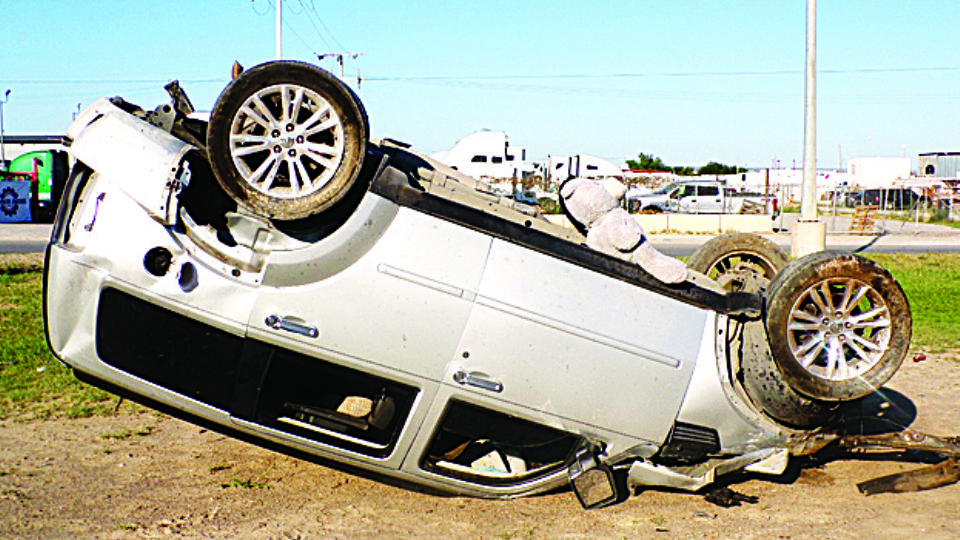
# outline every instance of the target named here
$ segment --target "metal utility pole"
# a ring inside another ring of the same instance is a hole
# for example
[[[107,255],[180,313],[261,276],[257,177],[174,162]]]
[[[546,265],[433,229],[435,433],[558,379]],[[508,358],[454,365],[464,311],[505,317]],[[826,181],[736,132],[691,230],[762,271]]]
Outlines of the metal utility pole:
[[[7,163],[5,157],[4,126],[3,128],[3,108],[9,100],[11,89],[7,89],[4,94],[4,99],[0,103],[0,166],[2,166],[3,170],[7,170]]]
[[[807,0],[806,44],[804,143],[803,179],[801,193],[801,215],[793,231],[792,246],[792,256],[797,257],[825,250],[825,223],[819,220],[817,214],[817,197],[816,186],[817,176],[816,153],[816,0]]]
[[[282,60],[282,6],[283,0],[275,0],[276,4],[275,9],[275,55],[277,60]]]
[[[343,80],[344,74],[344,58],[348,57],[354,60],[365,53],[326,53],[322,54],[317,54],[318,61],[330,57],[335,58],[338,65],[338,70],[339,78]],[[359,82],[359,76],[358,78],[358,84]]]

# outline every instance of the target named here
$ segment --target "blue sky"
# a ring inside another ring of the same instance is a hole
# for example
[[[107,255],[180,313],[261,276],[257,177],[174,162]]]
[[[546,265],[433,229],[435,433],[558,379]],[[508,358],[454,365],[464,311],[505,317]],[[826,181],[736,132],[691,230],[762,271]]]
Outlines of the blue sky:
[[[284,0],[284,58],[315,61],[314,52],[363,52],[362,58],[347,61],[346,76],[365,78],[358,91],[368,111],[373,136],[401,139],[428,153],[449,148],[458,139],[478,129],[503,130],[535,160],[578,152],[602,156],[619,164],[641,152],[654,154],[670,165],[700,166],[711,160],[754,167],[800,165],[803,151],[803,82],[806,0],[703,1],[683,0],[551,1],[417,2]],[[162,84],[177,77],[199,110],[209,110],[226,82],[234,59],[248,67],[274,58],[274,0],[139,1],[135,0],[0,0],[5,23],[0,38],[0,91],[13,90],[4,111],[5,134],[63,133],[77,107],[113,94],[150,108],[167,99]],[[925,151],[960,151],[960,3],[955,0],[876,1],[822,0],[818,3],[818,164],[834,168],[840,158],[914,156]],[[319,64],[334,70],[331,60]]]

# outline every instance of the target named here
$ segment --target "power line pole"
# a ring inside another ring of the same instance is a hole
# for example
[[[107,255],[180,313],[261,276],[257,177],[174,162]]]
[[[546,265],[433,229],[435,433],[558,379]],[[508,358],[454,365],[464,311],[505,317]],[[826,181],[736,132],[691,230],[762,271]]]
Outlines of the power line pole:
[[[365,53],[325,53],[323,54],[316,54],[317,58],[321,61],[329,57],[335,58],[338,65],[338,70],[339,78],[343,80],[344,74],[344,58],[348,57],[354,60]],[[359,75],[358,80],[359,82]]]
[[[3,125],[3,108],[9,100],[9,96],[11,92],[11,89],[7,89],[4,95],[4,99],[0,103],[0,167],[7,171],[7,165],[5,157],[4,126]]]
[[[803,179],[801,193],[801,215],[793,231],[792,248],[792,256],[797,257],[825,250],[825,223],[819,220],[817,214],[817,193],[816,188],[817,176],[816,153],[816,0],[807,0],[805,90],[804,150]]]
[[[276,3],[275,8],[275,55],[277,60],[282,60],[282,6],[283,0],[275,0]]]

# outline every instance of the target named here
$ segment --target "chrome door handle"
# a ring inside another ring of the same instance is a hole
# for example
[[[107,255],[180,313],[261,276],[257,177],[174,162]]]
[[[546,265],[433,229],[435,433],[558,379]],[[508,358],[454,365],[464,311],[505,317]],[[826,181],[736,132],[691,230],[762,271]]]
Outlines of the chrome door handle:
[[[99,194],[95,200],[95,205],[92,217],[90,223],[83,227],[85,231],[90,232],[93,228],[96,221],[99,210],[99,207],[101,203],[105,198],[106,193],[104,192]]]
[[[457,383],[463,385],[468,385],[494,392],[499,393],[503,391],[503,387],[502,383],[494,379],[489,378],[485,375],[474,372],[468,372],[460,370],[453,374],[453,380]]]
[[[274,329],[286,331],[312,338],[317,338],[319,335],[317,328],[291,319],[271,314],[265,320],[265,324],[269,327]]]

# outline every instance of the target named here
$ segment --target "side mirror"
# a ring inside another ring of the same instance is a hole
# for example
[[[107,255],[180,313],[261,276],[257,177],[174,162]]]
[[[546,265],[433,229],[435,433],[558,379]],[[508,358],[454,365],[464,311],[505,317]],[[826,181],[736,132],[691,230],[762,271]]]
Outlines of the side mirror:
[[[606,506],[618,500],[619,494],[612,470],[606,465],[600,462],[594,449],[582,445],[575,453],[574,460],[568,469],[568,475],[571,486],[581,505],[586,509],[594,509]]]

